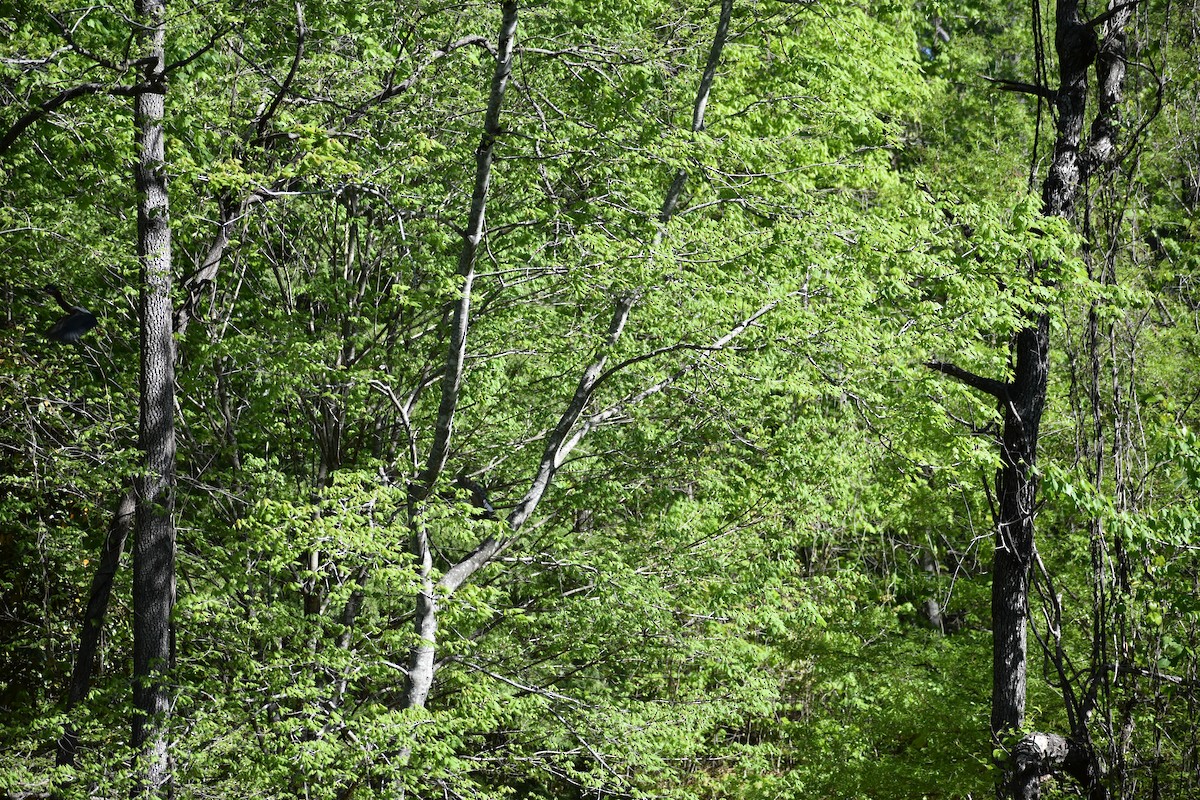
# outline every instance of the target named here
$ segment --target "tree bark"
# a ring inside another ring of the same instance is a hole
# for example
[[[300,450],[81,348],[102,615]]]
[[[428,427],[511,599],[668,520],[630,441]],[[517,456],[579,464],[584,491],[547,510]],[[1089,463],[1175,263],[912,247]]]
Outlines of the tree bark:
[[[1047,778],[1065,772],[1089,789],[1088,800],[1107,800],[1108,794],[1106,787],[1096,779],[1096,760],[1090,746],[1055,734],[1041,733],[1031,733],[1022,738],[1015,747],[1012,758],[1014,767],[1010,774],[1007,792],[1014,800],[1039,800],[1043,781]]]
[[[1126,29],[1132,18],[1134,6],[1110,4],[1095,60],[1097,109],[1084,153],[1084,170],[1093,186],[1087,205],[1086,225],[1092,224],[1098,202],[1119,210],[1108,218],[1106,236],[1098,248],[1089,240],[1087,255],[1089,277],[1108,286],[1116,285],[1117,238],[1125,215],[1116,179],[1121,159],[1122,105],[1126,71]],[[1122,599],[1130,599],[1127,572],[1120,566],[1126,563],[1127,543],[1119,525],[1109,531],[1098,513],[1089,522],[1092,570],[1092,638],[1090,674],[1080,696],[1078,712],[1072,717],[1074,738],[1095,749],[1087,722],[1101,701],[1112,702],[1114,684],[1128,686],[1134,673],[1123,669],[1114,677],[1110,670],[1112,662],[1132,662],[1127,605]],[[1123,429],[1121,408],[1122,379],[1114,350],[1118,330],[1110,318],[1101,325],[1101,299],[1094,299],[1089,309],[1086,345],[1089,356],[1089,402],[1092,412],[1092,447],[1089,478],[1094,486],[1104,485],[1106,451],[1113,466],[1112,480],[1118,513],[1137,515],[1126,464],[1132,440]],[[1118,795],[1124,792],[1128,769],[1128,750],[1135,722],[1133,694],[1128,701],[1118,703],[1120,718],[1114,722],[1110,711],[1104,724],[1111,734],[1105,737],[1107,763],[1102,771],[1095,756],[1089,762],[1094,800],[1107,800],[1110,784]],[[1101,383],[1102,341],[1108,341],[1112,415],[1103,413]],[[1106,442],[1106,417],[1111,417],[1112,444]],[[1117,567],[1113,571],[1110,559],[1115,556]]]
[[[728,35],[728,31],[732,14],[732,0],[722,0],[717,26],[702,75],[693,107],[691,131],[697,133],[704,129],[706,110],[715,76]],[[661,225],[655,237],[656,246],[661,240],[666,225],[672,217],[688,176],[687,170],[680,168],[676,173],[665,195],[659,217]]]
[[[991,728],[996,735],[1019,728],[1024,722],[1028,588],[1034,552],[1033,510],[1036,492],[1032,469],[1036,460],[1037,431],[1045,401],[1049,354],[1049,317],[1043,312],[1036,316],[1036,323],[1020,331],[1015,341],[1016,370],[1007,395],[1001,474],[998,489],[1000,504],[995,562],[993,573],[994,683]],[[1078,0],[1059,0],[1056,9],[1055,47],[1059,66],[1059,88],[1054,94],[1057,112],[1055,145],[1050,168],[1043,185],[1043,214],[1074,220],[1079,200],[1079,186],[1092,176],[1110,175],[1119,155],[1115,144],[1120,127],[1119,105],[1123,89],[1126,27],[1134,5],[1112,0],[1104,20],[1104,35],[1098,40],[1094,23],[1081,20]],[[1088,717],[1094,706],[1090,697],[1074,710],[1069,686],[1064,686],[1072,730],[1070,738],[1042,732],[1025,735],[1014,749],[1002,794],[1022,800],[1039,798],[1044,777],[1065,772],[1075,778],[1093,800],[1106,800],[1110,795],[1088,728]],[[1087,75],[1094,63],[1099,81],[1099,107],[1086,153],[1080,153],[1088,91]]]
[[[172,663],[171,615],[175,597],[175,437],[173,419],[175,396],[173,323],[171,297],[171,235],[168,212],[163,122],[165,93],[164,54],[166,11],[163,0],[136,0],[135,19],[146,88],[135,97],[136,160],[135,175],[138,200],[138,249],[140,264],[140,341],[141,349],[139,439],[144,461],[136,483],[136,532],[133,563],[134,703],[132,741],[135,757],[135,797],[166,797],[170,783],[168,744],[171,697],[168,676]]]
[[[1000,740],[1023,725],[1025,716],[1030,575],[1035,553],[1036,460],[1040,422],[1045,407],[1049,370],[1049,312],[1040,310],[1015,334],[1010,348],[1014,376],[1007,384],[979,376],[950,363],[931,359],[927,366],[997,398],[1004,411],[1000,468],[997,480],[996,536],[992,578],[993,690],[990,722],[993,735]],[[1050,166],[1042,187],[1043,214],[1074,221],[1082,180],[1118,158],[1115,141],[1119,128],[1118,110],[1124,74],[1124,28],[1131,16],[1133,5],[1113,0],[1104,19],[1104,39],[1098,43],[1094,25],[1080,17],[1079,0],[1057,0],[1055,20],[1055,47],[1059,68],[1058,89],[1042,94],[1056,103],[1056,136]],[[1073,719],[1073,743],[1051,734],[1032,734],[1022,740],[1001,793],[1017,797],[1035,797],[1041,773],[1028,764],[1067,769],[1080,780],[1093,798],[1107,797],[1098,760],[1093,753],[1084,714]],[[1088,92],[1087,72],[1095,63],[1100,79],[1100,108],[1086,156],[1080,152]],[[1035,281],[1045,265],[1033,261],[1030,268]],[[1083,767],[1072,766],[1082,757]],[[1069,748],[1072,760],[1063,760]]]
[[[461,282],[459,300],[455,307],[450,334],[450,347],[443,379],[435,435],[421,483],[430,489],[444,467],[448,456],[455,412],[461,392],[471,305],[471,292],[475,275],[475,260],[485,232],[486,204],[490,185],[495,143],[502,132],[499,121],[503,100],[511,73],[517,23],[517,1],[507,0],[503,4],[495,67],[481,140],[476,152],[476,172],[471,207],[460,253],[457,274]]]
[[[1014,376],[1005,393],[1005,417],[1001,448],[1001,465],[997,488],[998,514],[992,578],[993,690],[991,728],[994,734],[1019,727],[1023,723],[1026,696],[1028,593],[1034,542],[1034,511],[1037,489],[1034,475],[1040,422],[1045,403],[1049,362],[1049,317],[1041,312],[1032,324],[1017,334],[1014,348],[1016,364]]]
[[[993,664],[992,733],[998,736],[1023,725],[1026,698],[1028,591],[1034,544],[1034,512],[1037,490],[1035,474],[1039,427],[1045,404],[1049,363],[1049,315],[1042,310],[1016,335],[1013,347],[1014,375],[1006,393],[1001,467],[997,489],[999,502],[992,590]],[[1061,0],[1057,3],[1055,44],[1059,65],[1059,87],[1055,95],[1058,114],[1055,145],[1050,168],[1043,185],[1043,214],[1073,219],[1081,175],[1080,142],[1084,123],[1087,95],[1087,71],[1097,55],[1094,31],[1079,17],[1078,0]],[[1043,265],[1035,264],[1035,276]]]
[[[434,437],[425,468],[413,489],[410,513],[413,530],[413,552],[417,559],[421,585],[417,600],[415,626],[418,642],[410,654],[408,684],[405,700],[406,708],[424,708],[431,689],[435,670],[438,601],[428,531],[420,515],[420,505],[432,490],[447,461],[464,370],[476,255],[485,233],[485,215],[495,144],[501,133],[499,120],[505,93],[512,70],[512,62],[518,16],[517,0],[507,0],[503,4],[495,67],[481,140],[476,152],[476,174],[471,206],[458,266],[458,275],[462,283],[451,325],[450,339]]]

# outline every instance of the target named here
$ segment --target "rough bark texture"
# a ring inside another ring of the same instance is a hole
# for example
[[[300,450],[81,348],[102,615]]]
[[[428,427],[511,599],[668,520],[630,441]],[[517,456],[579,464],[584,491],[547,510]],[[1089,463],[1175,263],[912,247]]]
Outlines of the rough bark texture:
[[[1086,744],[1054,734],[1040,733],[1027,734],[1015,746],[1012,758],[1014,767],[1011,772],[1007,793],[1016,800],[1039,800],[1043,783],[1049,778],[1064,773],[1070,775],[1089,790],[1089,800],[1108,800],[1108,791],[1098,779],[1095,756],[1090,747]]]
[[[1037,487],[1034,475],[1040,422],[1045,403],[1049,361],[1049,318],[1044,312],[1016,336],[1014,378],[1005,391],[1005,419],[1002,440],[1002,464],[997,485],[998,515],[992,578],[993,688],[991,727],[994,733],[1020,727],[1024,718],[1026,687],[1028,592],[1034,540],[1034,511]]]
[[[1059,63],[1059,85],[1056,95],[1057,121],[1055,147],[1049,171],[1043,186],[1043,213],[1074,219],[1078,187],[1082,177],[1080,145],[1084,125],[1088,88],[1087,73],[1097,55],[1097,40],[1092,27],[1080,19],[1078,0],[1059,0],[1057,5],[1055,45]]]
[[[954,364],[934,359],[927,366],[997,398],[1004,411],[1000,468],[997,481],[996,537],[992,589],[993,662],[992,732],[999,741],[1023,725],[1025,714],[1030,575],[1035,556],[1034,521],[1037,487],[1035,471],[1040,422],[1045,407],[1049,365],[1049,314],[1044,310],[1033,314],[1011,342],[1012,378],[1008,383],[977,375]],[[1038,90],[1037,95],[1054,99],[1057,113],[1053,154],[1043,186],[1043,214],[1074,220],[1079,200],[1079,187],[1091,175],[1101,174],[1120,158],[1115,143],[1120,127],[1119,111],[1125,67],[1125,29],[1134,6],[1113,0],[1103,20],[1104,33],[1098,42],[1095,22],[1085,22],[1080,15],[1079,0],[1057,0],[1055,20],[1055,47],[1059,69],[1057,90]],[[1025,737],[1013,754],[1012,768],[999,788],[1001,796],[1036,797],[1043,776],[1065,770],[1078,779],[1094,800],[1108,797],[1101,765],[1094,752],[1086,726],[1090,706],[1075,715],[1068,696],[1068,711],[1073,723],[1072,740],[1041,732]],[[1080,150],[1088,96],[1088,70],[1095,64],[1099,79],[1099,109],[1085,156]],[[1030,268],[1035,279],[1044,265],[1034,262]]]
[[[999,492],[1002,506],[993,583],[994,663],[993,732],[1016,729],[1024,722],[1025,619],[1028,615],[1028,584],[1033,551],[1032,509],[1036,491],[1029,468],[1020,469],[1023,457],[1031,468],[1036,454],[1037,426],[1044,403],[1048,353],[1048,318],[1042,313],[1035,328],[1022,330],[1015,345],[1017,366],[1007,406],[1004,436],[1004,464]],[[1043,212],[1074,220],[1079,200],[1079,187],[1091,178],[1109,176],[1119,157],[1117,146],[1125,68],[1125,28],[1132,15],[1133,5],[1111,1],[1099,40],[1095,24],[1081,20],[1078,0],[1058,0],[1055,43],[1059,66],[1056,137],[1052,162],[1043,187]],[[1025,735],[1013,750],[1007,784],[1000,793],[1021,800],[1040,798],[1042,783],[1049,777],[1064,773],[1074,778],[1092,800],[1107,800],[1110,795],[1103,765],[1094,748],[1088,728],[1094,694],[1074,709],[1069,687],[1065,687],[1072,728],[1071,738],[1042,732]],[[1098,107],[1086,153],[1080,153],[1088,93],[1087,74],[1094,63],[1098,75]],[[1097,443],[1103,433],[1097,420]],[[1095,320],[1093,310],[1091,322],[1093,340]]]
[[[1045,404],[1049,361],[1049,316],[1043,311],[1016,335],[1013,347],[1014,375],[1004,396],[1005,416],[1002,438],[1002,465],[997,486],[998,514],[992,592],[993,654],[993,692],[991,725],[994,735],[1019,728],[1024,720],[1026,688],[1028,593],[1034,543],[1034,511],[1037,489],[1034,473],[1040,423]],[[1060,0],[1057,5],[1055,43],[1059,61],[1059,86],[1056,97],[1058,115],[1054,153],[1043,187],[1043,212],[1048,215],[1073,219],[1081,175],[1080,144],[1087,98],[1087,72],[1096,55],[1096,40],[1091,28],[1080,19],[1077,0]]]
[[[171,613],[175,596],[175,548],[174,507],[175,480],[174,387],[174,350],[171,296],[171,246],[165,164],[163,122],[165,87],[163,52],[166,10],[161,0],[137,0],[136,17],[146,90],[135,97],[135,123],[138,152],[135,173],[138,202],[138,248],[141,268],[140,329],[141,356],[139,446],[144,455],[136,490],[136,531],[133,566],[134,700],[132,739],[136,759],[137,796],[166,796],[169,788],[168,730],[171,699],[167,675],[172,659]]]

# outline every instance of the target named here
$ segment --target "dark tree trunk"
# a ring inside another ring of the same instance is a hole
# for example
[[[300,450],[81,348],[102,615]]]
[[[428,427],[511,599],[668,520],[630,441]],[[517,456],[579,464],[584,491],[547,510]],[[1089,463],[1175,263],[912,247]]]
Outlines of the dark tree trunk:
[[[1017,744],[1012,755],[1013,768],[1008,775],[1009,782],[1005,793],[1016,800],[1038,800],[1041,796],[1042,785],[1045,778],[1064,773],[1072,777],[1088,790],[1088,800],[1108,800],[1109,794],[1106,786],[1100,781],[1098,762],[1090,745],[1079,741],[1048,733],[1033,733],[1025,736]]]
[[[1133,4],[1112,0],[1102,19],[1085,22],[1080,18],[1078,0],[1059,0],[1056,10],[1056,50],[1059,66],[1059,87],[1054,95],[1057,113],[1055,146],[1051,166],[1043,186],[1043,213],[1074,220],[1081,184],[1090,178],[1110,179],[1120,158],[1116,141],[1120,128],[1120,109],[1125,71],[1125,28],[1132,16]],[[1037,424],[1044,404],[1049,322],[1042,314],[1036,330],[1022,330],[1016,345],[1017,368],[1005,421],[1003,468],[1000,488],[1002,507],[1012,493],[1018,505],[1027,502],[1028,527],[1005,526],[1010,511],[1001,511],[993,589],[994,649],[995,657],[992,726],[995,733],[1018,728],[1023,722],[1025,663],[1024,620],[1018,633],[1009,624],[1015,609],[1027,617],[1028,580],[1033,553],[1032,504],[1035,498],[1031,472],[1016,469],[1012,453],[1022,446],[1031,466],[1035,456]],[[1109,800],[1105,766],[1097,755],[1087,722],[1094,709],[1094,690],[1080,700],[1070,687],[1071,678],[1060,659],[1056,665],[1061,680],[1072,730],[1069,738],[1042,732],[1025,735],[1014,749],[1002,794],[1020,800],[1038,799],[1044,777],[1065,773],[1077,781],[1091,800]],[[1086,153],[1080,152],[1088,92],[1088,71],[1094,64],[1097,71],[1099,105]],[[1090,317],[1089,341],[1095,346],[1095,306]],[[1094,669],[1107,670],[1105,653],[1101,652]],[[1097,414],[1095,434],[1099,443],[1103,434]],[[1099,480],[1101,462],[1097,459],[1094,478]],[[1037,404],[1020,413],[1030,399]],[[1022,428],[1032,433],[1022,441]]]
[[[1037,316],[1033,324],[1016,334],[1014,346],[1016,366],[1013,379],[1005,393],[1005,417],[1002,444],[1002,462],[998,482],[998,516],[992,578],[993,692],[991,727],[994,733],[1018,728],[1023,721],[1025,705],[1029,575],[1034,543],[1034,510],[1037,488],[1034,475],[1040,422],[1045,405],[1049,360],[1049,317],[1044,313]]]
[[[171,700],[168,677],[172,659],[171,613],[175,597],[175,529],[174,525],[175,441],[173,418],[175,399],[173,320],[171,300],[171,236],[168,213],[163,124],[165,87],[164,52],[166,9],[162,0],[138,0],[135,11],[146,89],[135,97],[135,124],[138,150],[135,173],[138,202],[138,248],[140,263],[140,334],[141,356],[139,446],[144,455],[136,493],[137,514],[133,567],[134,701],[132,740],[136,760],[134,771],[136,796],[167,796],[170,782],[168,735]]]
[[[107,612],[113,579],[134,519],[135,501],[133,492],[126,492],[119,502],[107,535],[96,572],[92,582],[84,615],[79,646],[74,663],[66,706],[67,714],[87,696],[99,643],[104,618]],[[61,766],[73,766],[78,744],[78,734],[69,721],[57,743],[56,765]]]
[[[1055,46],[1059,62],[1059,86],[1056,93],[1057,125],[1054,151],[1049,171],[1043,185],[1043,213],[1070,219],[1074,219],[1079,185],[1082,177],[1080,146],[1084,126],[1088,87],[1087,74],[1097,55],[1097,39],[1092,27],[1080,19],[1077,0],[1059,0],[1057,5]]]
[[[999,502],[992,591],[993,665],[992,732],[996,735],[1019,728],[1024,722],[1027,662],[1028,588],[1034,549],[1034,510],[1037,493],[1035,473],[1039,426],[1045,405],[1049,363],[1049,316],[1043,311],[1016,335],[1013,347],[1014,375],[1004,398],[1005,416],[1002,440],[1002,461],[997,490]],[[1043,187],[1043,213],[1073,219],[1081,176],[1080,142],[1085,119],[1088,70],[1096,55],[1095,32],[1079,18],[1078,0],[1058,0],[1055,43],[1059,62],[1059,87],[1056,93],[1057,123],[1053,157]],[[1034,264],[1033,269],[1040,272],[1042,264]]]
[[[1024,723],[1026,656],[1025,626],[1028,615],[1028,586],[1034,551],[1033,511],[1036,493],[1032,468],[1035,463],[1038,426],[1045,401],[1049,354],[1048,317],[1042,312],[1034,324],[1020,332],[1014,343],[1016,370],[1008,392],[1003,439],[1003,465],[999,482],[1000,512],[993,579],[994,687],[991,725],[995,735],[1018,728]],[[1043,187],[1043,213],[1073,220],[1079,203],[1079,186],[1091,176],[1111,175],[1119,156],[1116,146],[1124,74],[1125,28],[1132,14],[1132,5],[1111,1],[1104,20],[1082,21],[1077,0],[1059,0],[1056,9],[1055,47],[1059,66],[1059,84],[1054,96],[1057,114],[1054,153]],[[1074,778],[1093,800],[1106,800],[1109,796],[1104,767],[1097,755],[1087,725],[1093,702],[1078,702],[1069,685],[1070,678],[1059,664],[1072,729],[1070,738],[1042,732],[1027,734],[1016,746],[1001,794],[1022,800],[1039,798],[1044,777],[1064,773]],[[1095,64],[1099,83],[1099,107],[1086,154],[1080,152],[1088,95],[1088,70]],[[1095,32],[1102,24],[1103,37]]]
[[[1048,311],[1034,312],[1011,343],[1012,378],[1007,384],[971,373],[954,364],[933,360],[927,365],[997,398],[1004,410],[992,588],[993,659],[992,733],[1001,740],[1024,724],[1025,713],[1030,576],[1035,553],[1034,516],[1037,497],[1036,464],[1039,428],[1046,401],[1050,352]],[[1057,89],[1019,84],[1039,97],[1052,97],[1056,107],[1055,142],[1050,166],[1042,187],[1043,214],[1074,220],[1082,180],[1117,157],[1114,141],[1119,125],[1117,112],[1124,72],[1124,28],[1132,12],[1132,5],[1112,3],[1103,20],[1086,22],[1080,18],[1079,0],[1057,0],[1055,19],[1055,47],[1059,69]],[[1087,710],[1072,714],[1072,739],[1041,733],[1027,735],[1016,748],[1001,794],[1021,798],[1037,797],[1042,776],[1063,770],[1077,778],[1094,799],[1107,797],[1100,766],[1087,732]],[[1088,70],[1095,64],[1100,74],[1101,106],[1086,157],[1080,152],[1088,94]],[[1030,267],[1035,280],[1045,265],[1033,261]],[[1104,25],[1103,48],[1095,30]]]

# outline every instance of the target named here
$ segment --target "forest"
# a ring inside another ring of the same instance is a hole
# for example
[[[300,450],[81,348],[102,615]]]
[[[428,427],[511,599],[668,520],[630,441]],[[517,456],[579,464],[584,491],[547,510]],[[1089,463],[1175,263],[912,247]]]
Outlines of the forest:
[[[1194,0],[280,0],[0,1],[0,795],[6,800],[92,798],[772,800],[794,798],[1188,799],[1200,796],[1200,9]]]

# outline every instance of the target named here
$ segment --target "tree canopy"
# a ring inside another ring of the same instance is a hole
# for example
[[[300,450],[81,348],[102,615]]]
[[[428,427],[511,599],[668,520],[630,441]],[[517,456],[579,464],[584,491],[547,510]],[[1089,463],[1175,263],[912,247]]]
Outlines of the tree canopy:
[[[69,4],[22,0],[0,9],[0,787],[6,797],[585,798],[1193,797],[1200,788],[1200,384],[1194,367],[1200,354],[1200,12],[1194,2],[872,3],[781,0],[520,0]]]

